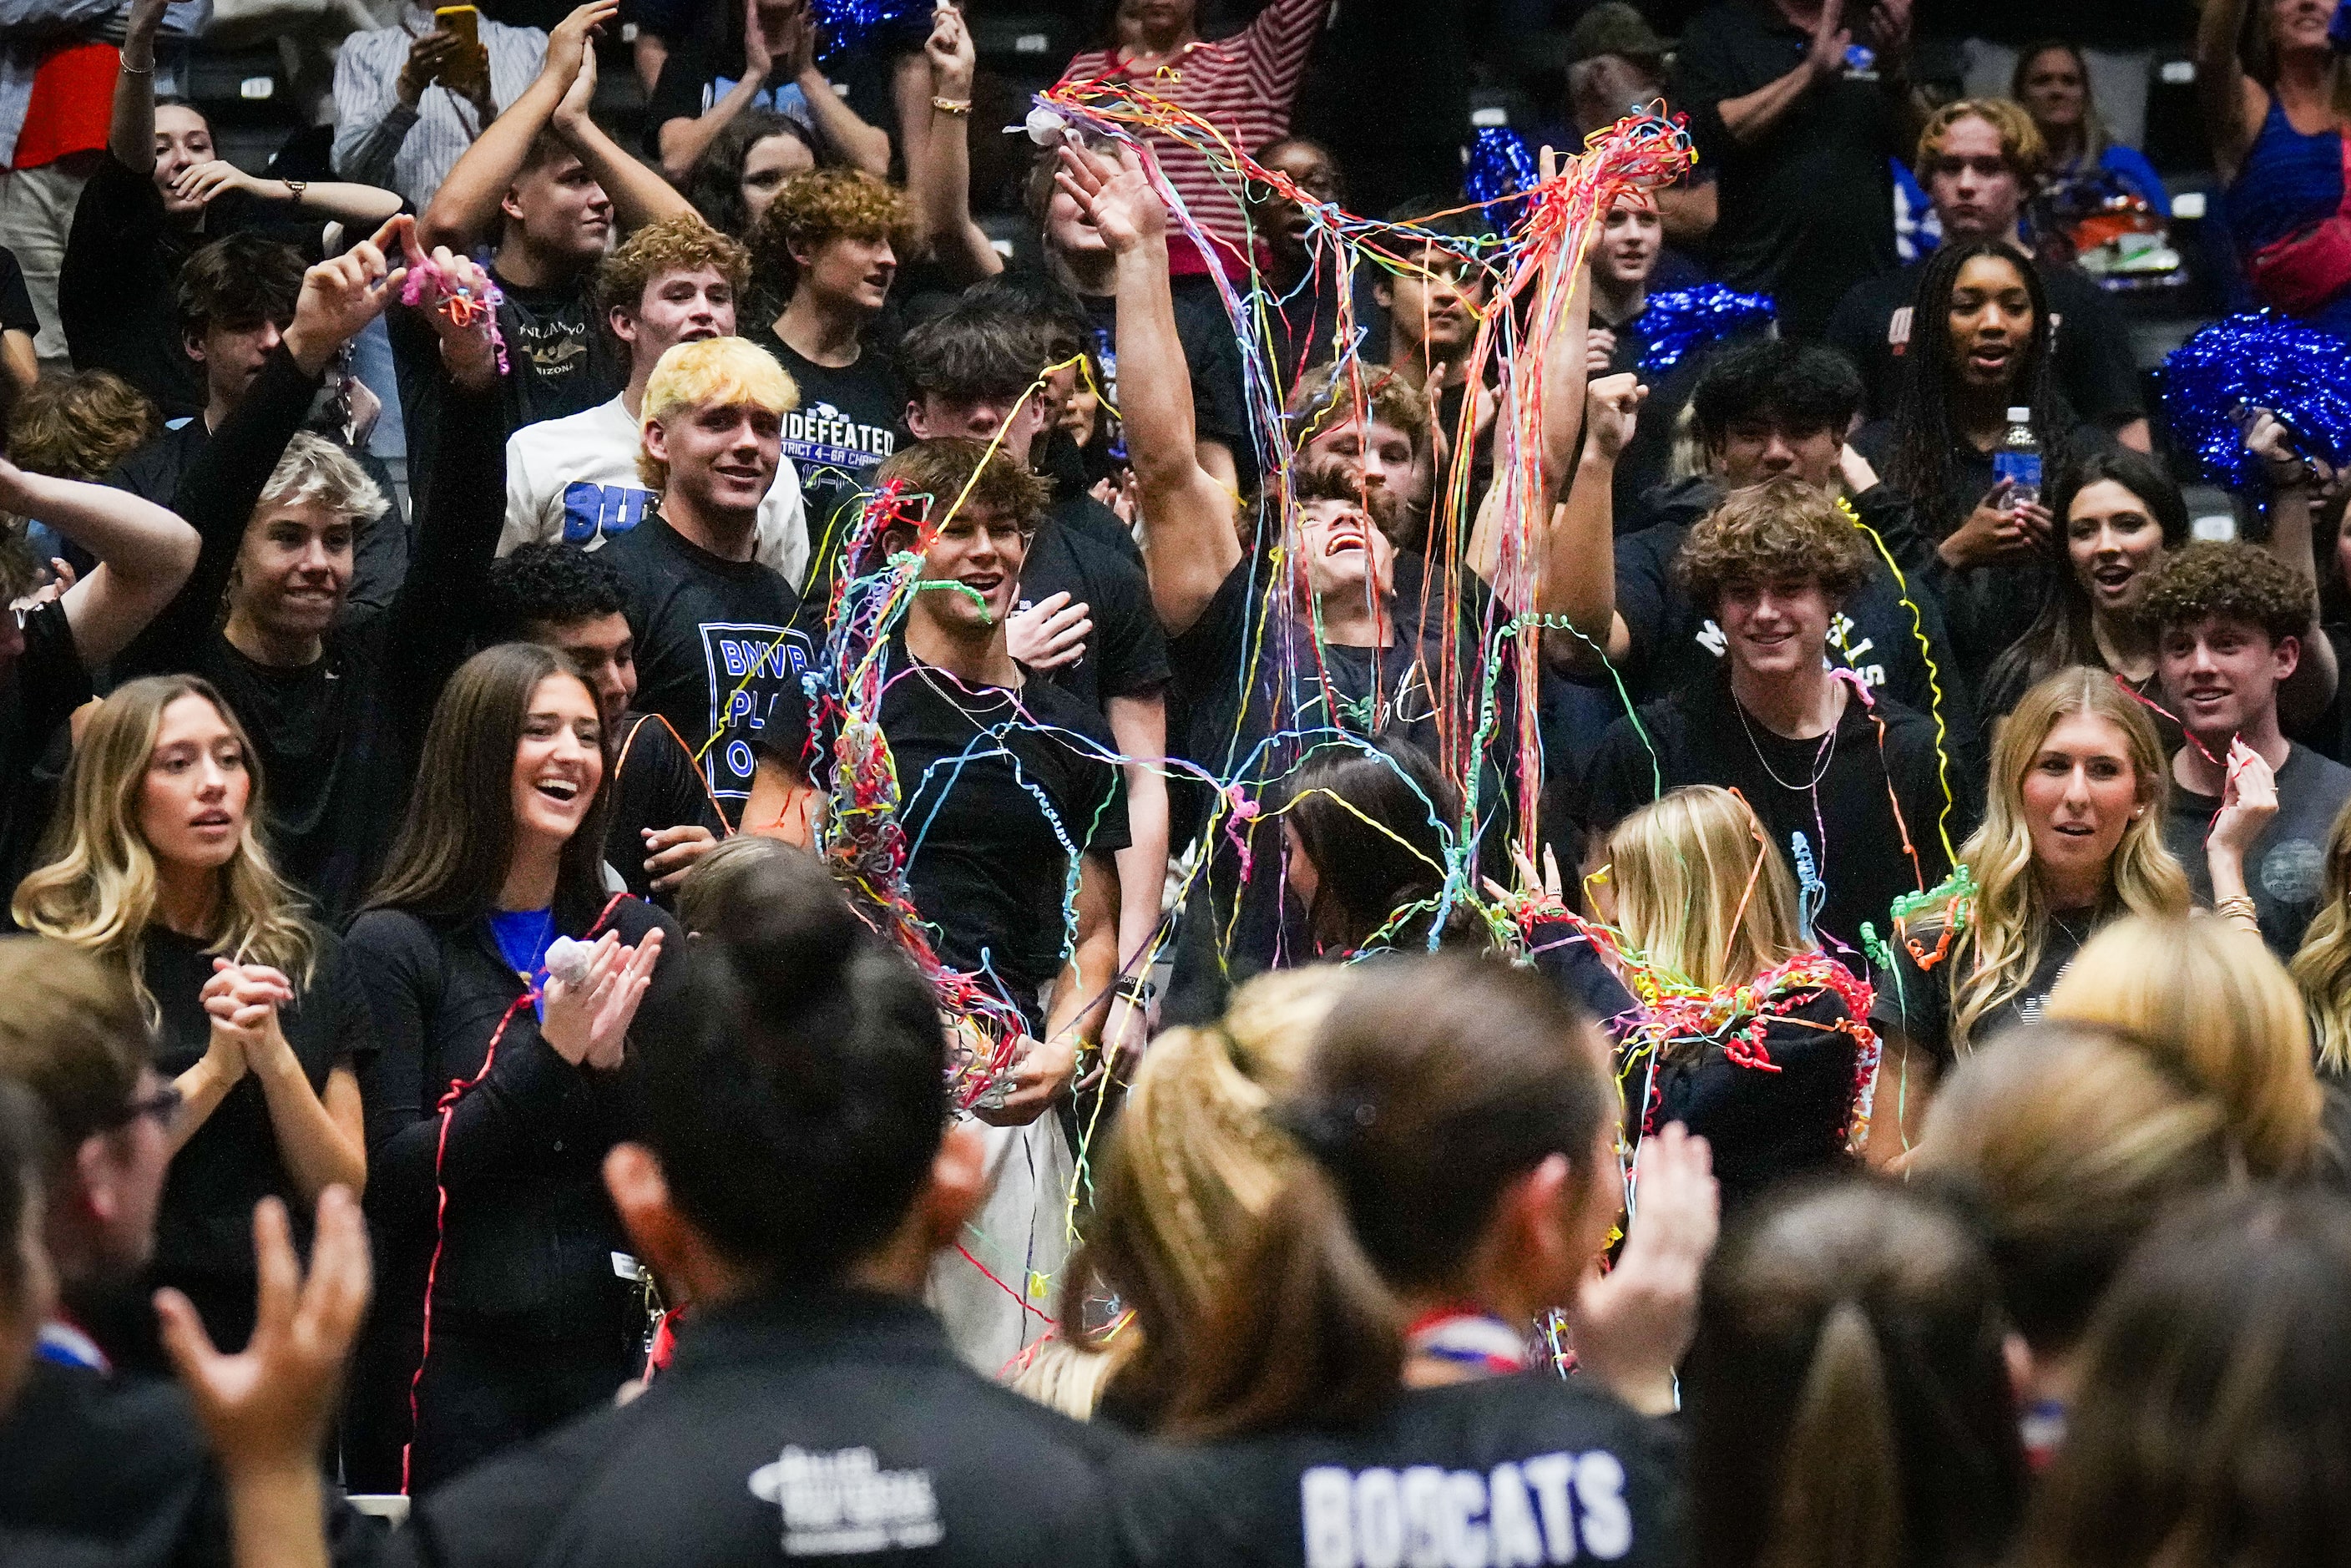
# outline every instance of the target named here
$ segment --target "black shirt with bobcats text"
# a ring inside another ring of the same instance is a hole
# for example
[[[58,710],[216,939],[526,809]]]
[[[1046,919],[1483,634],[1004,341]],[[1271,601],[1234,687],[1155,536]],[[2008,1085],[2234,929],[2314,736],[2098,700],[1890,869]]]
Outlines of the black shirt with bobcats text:
[[[1114,1507],[1126,1558],[1140,1568],[1373,1568],[1373,1564],[1469,1563],[1534,1564],[1606,1563],[1641,1568],[1682,1563],[1685,1531],[1677,1479],[1677,1442],[1669,1426],[1644,1418],[1579,1377],[1568,1383],[1545,1370],[1399,1393],[1375,1417],[1345,1429],[1280,1432],[1195,1447],[1135,1448],[1113,1469]]]
[[[608,538],[600,555],[620,571],[627,586],[626,615],[634,636],[640,711],[660,715],[700,759],[705,780],[729,815],[738,819],[756,768],[754,743],[780,696],[790,693],[797,712],[799,678],[810,662],[810,644],[794,625],[801,600],[779,573],[758,562],[723,559],[686,539],[656,511],[648,509],[641,526]]]

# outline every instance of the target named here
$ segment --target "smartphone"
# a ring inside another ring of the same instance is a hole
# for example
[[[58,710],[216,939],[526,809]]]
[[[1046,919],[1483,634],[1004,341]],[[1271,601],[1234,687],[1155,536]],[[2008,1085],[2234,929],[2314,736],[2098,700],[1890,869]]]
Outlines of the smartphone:
[[[436,25],[441,30],[457,36],[469,47],[479,47],[478,9],[472,4],[437,7],[434,13]]]

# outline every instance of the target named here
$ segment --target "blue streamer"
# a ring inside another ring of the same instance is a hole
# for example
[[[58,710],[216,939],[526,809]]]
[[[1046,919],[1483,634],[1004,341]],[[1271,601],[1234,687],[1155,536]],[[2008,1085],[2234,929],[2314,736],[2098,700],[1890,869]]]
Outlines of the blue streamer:
[[[2209,481],[2234,490],[2262,494],[2268,488],[2262,461],[2246,452],[2235,414],[2242,407],[2266,408],[2288,426],[2302,455],[2324,459],[2339,469],[2351,458],[2351,341],[2269,311],[2235,315],[2207,328],[2166,358],[2161,377],[2166,414],[2175,444],[2195,455],[2200,472]]]
[[[1469,153],[1463,186],[1466,200],[1473,204],[1498,203],[1484,209],[1498,233],[1516,227],[1524,215],[1525,204],[1521,197],[1538,183],[1535,160],[1523,137],[1504,126],[1480,129]]]
[[[867,49],[876,45],[919,47],[933,27],[935,7],[931,0],[811,0],[813,16],[820,31],[819,60],[828,64],[841,57]]]
[[[1647,340],[1648,348],[1639,368],[1645,372],[1657,375],[1672,369],[1687,356],[1733,338],[1768,330],[1775,317],[1774,300],[1768,295],[1741,293],[1719,283],[1708,283],[1649,296],[1645,308],[1635,319],[1635,329]]]
[[[1806,836],[1800,830],[1791,833],[1792,858],[1799,884],[1799,917],[1800,939],[1807,946],[1817,945],[1813,929],[1827,895],[1827,888],[1818,874],[1813,855]]]

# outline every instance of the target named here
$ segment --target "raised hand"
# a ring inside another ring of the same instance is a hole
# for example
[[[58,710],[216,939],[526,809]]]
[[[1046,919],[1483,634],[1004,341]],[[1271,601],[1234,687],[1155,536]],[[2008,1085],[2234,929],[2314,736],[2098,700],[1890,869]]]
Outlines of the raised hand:
[[[1845,68],[1845,54],[1852,42],[1852,31],[1842,25],[1845,0],[1826,0],[1812,33],[1804,62],[1810,68],[1815,80],[1842,75]]]
[[[618,15],[619,0],[590,0],[571,12],[549,32],[542,67],[542,76],[563,82],[569,89],[591,54],[590,37]]]
[[[551,123],[559,134],[568,135],[589,119],[598,80],[598,60],[592,49],[584,54],[581,64],[552,115]]]
[[[1586,437],[1595,454],[1612,463],[1618,459],[1635,434],[1640,408],[1649,392],[1633,371],[1606,375],[1590,382],[1586,389]]]
[[[934,14],[934,27],[923,46],[931,73],[933,95],[955,99],[968,99],[976,71],[976,47],[960,13],[950,5],[941,5]]]
[[[1673,1374],[1694,1333],[1699,1277],[1717,1240],[1719,1224],[1719,1196],[1707,1142],[1676,1123],[1642,1140],[1635,1169],[1635,1216],[1614,1269],[1604,1275],[1593,1270],[1566,1313],[1578,1364],[1635,1407],[1653,1416],[1673,1409]]]
[[[1165,207],[1132,148],[1120,144],[1115,159],[1064,143],[1059,152],[1061,166],[1055,173],[1055,183],[1072,197],[1114,254],[1123,254],[1165,235],[1167,216]]]
[[[415,303],[439,339],[444,364],[458,385],[475,392],[487,390],[498,374],[493,285],[486,270],[467,257],[438,246],[427,256],[412,225],[402,234],[403,277],[413,276],[427,280]]]
[[[293,321],[285,333],[285,344],[298,365],[309,376],[320,374],[333,353],[383,312],[405,277],[405,267],[393,269],[385,259],[413,246],[414,218],[399,214],[387,221],[372,238],[306,271]]]
[[[1071,664],[1081,658],[1092,629],[1088,604],[1072,601],[1069,592],[1060,591],[1006,619],[1008,651],[1016,661],[1031,670],[1048,670]]]
[[[133,0],[126,23],[127,38],[138,39],[151,44],[160,28],[168,6],[169,0]]]
[[[772,63],[772,56],[761,18],[758,0],[744,0],[744,79],[764,85]]]
[[[2240,737],[2232,740],[2226,760],[2223,802],[2207,836],[2208,852],[2218,850],[2236,856],[2241,863],[2280,809],[2273,769],[2259,752]]]
[[[254,1231],[258,1279],[256,1326],[244,1351],[224,1355],[213,1345],[189,1300],[176,1290],[159,1291],[154,1299],[162,1337],[209,1438],[215,1460],[233,1484],[271,1476],[317,1476],[319,1448],[335,1409],[342,1373],[371,1292],[369,1245],[357,1202],[348,1188],[333,1185],[320,1196],[307,1280],[296,1254],[285,1207],[273,1197],[256,1206]]]
[[[542,1037],[567,1062],[600,1071],[617,1069],[622,1061],[627,1032],[645,992],[661,949],[663,934],[655,928],[632,947],[622,947],[617,934],[608,931],[594,946],[586,976],[576,988],[551,976],[545,989]]]

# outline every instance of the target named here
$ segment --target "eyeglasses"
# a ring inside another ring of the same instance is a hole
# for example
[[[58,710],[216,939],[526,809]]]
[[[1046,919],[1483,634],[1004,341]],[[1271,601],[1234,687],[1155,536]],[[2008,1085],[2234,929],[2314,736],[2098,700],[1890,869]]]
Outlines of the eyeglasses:
[[[153,1118],[160,1126],[167,1127],[184,1103],[184,1096],[174,1082],[165,1082],[148,1095],[131,1100],[104,1125],[110,1130],[127,1126],[142,1118]]]

